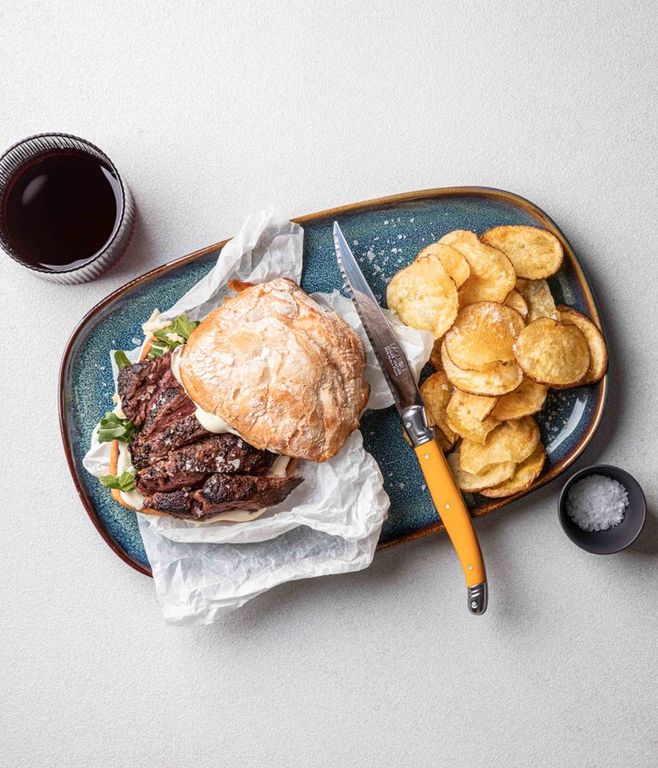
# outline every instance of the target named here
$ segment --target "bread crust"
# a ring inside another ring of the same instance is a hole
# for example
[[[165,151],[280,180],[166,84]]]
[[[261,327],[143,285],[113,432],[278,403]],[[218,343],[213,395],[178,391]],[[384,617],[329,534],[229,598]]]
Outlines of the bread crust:
[[[290,280],[278,278],[271,281],[245,288],[210,314],[191,335],[181,355],[180,376],[189,396],[204,409],[220,417],[254,447],[293,457],[321,462],[330,459],[341,449],[351,432],[358,427],[360,416],[369,398],[369,386],[365,378],[365,353],[358,336],[334,311],[317,305],[302,289]]]

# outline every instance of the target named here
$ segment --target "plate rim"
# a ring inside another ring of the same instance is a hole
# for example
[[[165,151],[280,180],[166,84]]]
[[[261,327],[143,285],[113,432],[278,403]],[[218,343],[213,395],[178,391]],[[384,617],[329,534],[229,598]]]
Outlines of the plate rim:
[[[507,202],[528,212],[542,223],[544,227],[559,239],[583,292],[590,318],[607,338],[598,307],[582,264],[566,238],[552,218],[534,203],[515,193],[493,187],[475,186],[451,186],[405,192],[347,204],[292,218],[293,222],[303,224],[403,203],[450,197],[479,197]],[[75,345],[89,322],[118,298],[138,286],[177,268],[193,262],[211,252],[222,248],[232,238],[226,238],[154,268],[131,280],[109,294],[85,313],[70,335],[63,352],[58,373],[58,404],[60,432],[68,467],[78,495],[89,518],[101,537],[114,553],[134,569],[147,576],[152,576],[151,570],[130,556],[109,534],[80,482],[70,442],[65,400],[65,382]],[[607,401],[609,386],[609,371],[596,385],[597,393],[592,420],[583,436],[562,461],[552,467],[529,488],[512,496],[491,501],[471,512],[473,518],[485,516],[532,493],[555,479],[577,460],[591,441],[600,426]],[[440,521],[435,524],[379,544],[376,549],[383,550],[403,542],[411,541],[445,531],[444,525]]]

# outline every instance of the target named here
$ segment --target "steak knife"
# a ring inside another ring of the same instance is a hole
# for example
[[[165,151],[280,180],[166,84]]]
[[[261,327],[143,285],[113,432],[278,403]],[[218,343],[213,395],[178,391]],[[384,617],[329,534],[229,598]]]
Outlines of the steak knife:
[[[443,454],[435,440],[434,431],[428,425],[423,401],[404,352],[358,265],[338,223],[334,221],[333,234],[337,261],[345,286],[355,306],[392,393],[405,430],[412,444],[436,510],[442,521],[462,566],[467,587],[468,607],[472,614],[481,615],[487,610],[488,592],[484,563],[470,516]]]

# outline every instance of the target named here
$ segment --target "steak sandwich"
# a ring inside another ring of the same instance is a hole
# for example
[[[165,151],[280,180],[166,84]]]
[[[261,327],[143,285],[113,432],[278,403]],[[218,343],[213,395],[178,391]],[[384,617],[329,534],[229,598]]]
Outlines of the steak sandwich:
[[[140,361],[131,365],[123,353],[118,353],[117,408],[99,423],[98,440],[112,440],[110,475],[100,478],[120,503],[143,512],[202,522],[248,520],[285,499],[303,480],[298,472],[300,460],[325,461],[336,455],[357,425],[370,393],[365,377],[365,354],[359,338],[336,313],[315,303],[300,287],[284,278],[257,285],[233,283],[238,292],[197,325],[183,316],[152,331]]]

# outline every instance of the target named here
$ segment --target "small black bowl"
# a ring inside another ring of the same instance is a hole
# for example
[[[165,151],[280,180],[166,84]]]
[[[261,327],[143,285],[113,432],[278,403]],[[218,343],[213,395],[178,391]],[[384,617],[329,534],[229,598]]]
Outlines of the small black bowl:
[[[638,482],[626,471],[610,465],[593,465],[574,473],[564,485],[558,500],[558,513],[562,528],[571,541],[581,548],[593,554],[613,554],[626,548],[636,540],[643,528],[646,517],[646,502],[644,494]],[[587,531],[580,528],[568,515],[566,509],[566,501],[569,490],[574,483],[586,476],[598,474],[613,478],[624,486],[628,495],[628,502],[623,519],[618,525],[606,530],[598,531]]]

